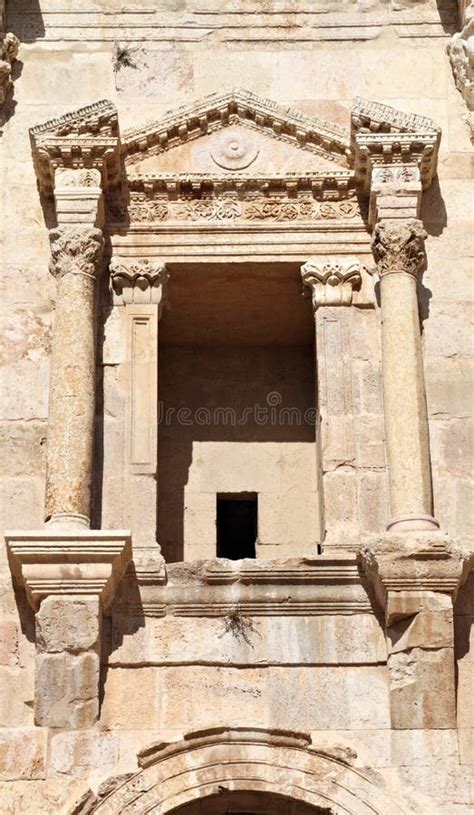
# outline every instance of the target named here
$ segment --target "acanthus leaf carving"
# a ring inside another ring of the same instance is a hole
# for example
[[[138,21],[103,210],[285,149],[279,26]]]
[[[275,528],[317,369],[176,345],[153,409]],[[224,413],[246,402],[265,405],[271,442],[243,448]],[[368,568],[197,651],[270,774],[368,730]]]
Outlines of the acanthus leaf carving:
[[[351,306],[353,297],[353,292],[361,286],[361,267],[359,261],[355,258],[330,259],[314,257],[309,259],[301,268],[301,274],[303,285],[311,289],[312,299],[314,309],[323,306]]]
[[[387,219],[380,222],[376,225],[372,241],[372,249],[377,265],[377,271],[380,276],[402,272],[416,277],[424,258],[424,241],[427,236],[422,224],[418,219],[392,220]]]
[[[104,243],[103,234],[100,229],[90,227],[72,226],[67,226],[50,230],[51,258],[49,270],[57,280],[67,274],[76,274],[96,279],[100,276],[102,269],[102,258]]]
[[[114,304],[119,305],[151,303],[161,305],[165,288],[170,276],[165,264],[159,261],[151,261],[147,258],[141,259],[130,259],[117,257],[112,259],[110,263],[110,285],[113,295]]]

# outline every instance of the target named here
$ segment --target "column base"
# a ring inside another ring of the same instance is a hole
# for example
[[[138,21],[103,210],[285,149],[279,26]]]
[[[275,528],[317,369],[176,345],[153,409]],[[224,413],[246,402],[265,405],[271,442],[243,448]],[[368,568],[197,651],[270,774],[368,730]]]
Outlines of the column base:
[[[91,530],[80,527],[72,528],[54,524],[38,531],[9,531],[5,533],[11,569],[17,580],[24,586],[31,605],[36,612],[45,596],[57,595],[70,597],[74,595],[95,595],[99,597],[104,608],[110,605],[117,586],[132,558],[131,532],[122,530]]]
[[[414,515],[400,516],[392,519],[387,526],[387,531],[394,532],[403,532],[439,530],[439,525],[436,519],[429,515],[418,514],[420,515]]]

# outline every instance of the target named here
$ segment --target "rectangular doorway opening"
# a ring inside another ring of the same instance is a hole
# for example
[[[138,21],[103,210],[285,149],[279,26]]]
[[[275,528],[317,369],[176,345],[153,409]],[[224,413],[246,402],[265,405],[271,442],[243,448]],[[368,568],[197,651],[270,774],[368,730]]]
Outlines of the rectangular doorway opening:
[[[217,536],[217,556],[234,560],[256,557],[256,545],[258,525],[258,502],[256,493],[222,493],[217,495],[217,510],[216,514]]]

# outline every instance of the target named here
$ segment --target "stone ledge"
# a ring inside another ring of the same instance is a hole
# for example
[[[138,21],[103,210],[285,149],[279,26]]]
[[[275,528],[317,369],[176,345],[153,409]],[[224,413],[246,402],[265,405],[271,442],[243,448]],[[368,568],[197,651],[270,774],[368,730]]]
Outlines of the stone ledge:
[[[5,536],[12,573],[25,588],[30,603],[36,611],[42,600],[49,595],[99,595],[104,607],[109,607],[118,584],[132,558],[131,532],[122,530],[70,530],[62,529],[52,530],[44,529],[29,531],[6,531]]]

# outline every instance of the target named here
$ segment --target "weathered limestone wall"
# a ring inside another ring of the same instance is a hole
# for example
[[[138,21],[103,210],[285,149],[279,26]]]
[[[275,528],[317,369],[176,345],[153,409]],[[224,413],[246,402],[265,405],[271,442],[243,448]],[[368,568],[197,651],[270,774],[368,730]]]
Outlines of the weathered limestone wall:
[[[116,103],[123,129],[196,98],[236,84],[302,111],[347,126],[354,96],[359,95],[434,119],[443,130],[437,178],[422,199],[428,261],[420,292],[435,513],[442,529],[463,545],[472,540],[471,427],[472,282],[473,162],[464,101],[455,86],[445,48],[456,25],[456,1],[403,2],[392,7],[376,0],[364,4],[293,1],[287,4],[207,0],[196,12],[195,3],[143,1],[139,10],[122,11],[123,2],[100,0],[78,7],[77,1],[27,0],[9,4],[7,29],[20,36],[21,44],[13,72],[14,97],[8,104],[0,147],[2,224],[2,385],[0,431],[2,436],[1,527],[19,529],[41,528],[43,521],[50,346],[56,283],[48,271],[50,247],[31,157],[28,128],[103,97]],[[136,752],[153,742],[212,725],[263,726],[311,730],[318,746],[356,751],[355,767],[369,767],[419,806],[418,812],[466,815],[472,811],[473,713],[474,664],[472,655],[473,579],[459,591],[454,622],[457,669],[457,729],[450,710],[444,725],[431,729],[391,729],[386,643],[364,586],[353,589],[364,606],[358,613],[279,617],[251,617],[252,631],[235,624],[227,606],[219,619],[181,616],[161,618],[159,609],[144,620],[118,610],[101,632],[110,653],[109,667],[103,669],[103,703],[98,727],[68,732],[33,725],[35,622],[23,592],[12,588],[11,573],[2,546],[0,581],[0,761],[2,812],[46,814],[67,809],[89,786],[96,787],[107,777],[136,769]],[[355,528],[380,533],[388,516],[385,468],[379,430],[363,449],[370,452],[367,464],[335,460],[326,494],[332,518],[342,534]],[[362,348],[356,366],[364,412],[380,415],[379,388],[371,361],[378,353],[378,310],[355,311],[354,346]],[[172,604],[195,583],[175,566]],[[122,513],[123,495],[118,490],[107,498],[109,518]],[[128,43],[125,54],[114,42]],[[126,592],[120,602],[134,603]]]

